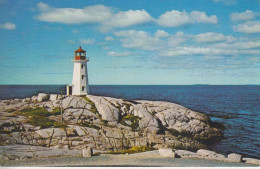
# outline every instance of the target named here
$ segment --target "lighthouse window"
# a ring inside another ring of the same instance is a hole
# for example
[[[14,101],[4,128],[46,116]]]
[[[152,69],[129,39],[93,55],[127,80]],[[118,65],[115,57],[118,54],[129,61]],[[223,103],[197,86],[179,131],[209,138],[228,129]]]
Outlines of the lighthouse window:
[[[84,64],[81,64],[81,68],[82,70],[84,66],[82,65]]]
[[[84,79],[84,75],[82,75],[82,79]]]
[[[83,92],[85,87],[83,86],[82,86],[82,90]]]
[[[80,56],[79,53],[76,53],[77,56]]]

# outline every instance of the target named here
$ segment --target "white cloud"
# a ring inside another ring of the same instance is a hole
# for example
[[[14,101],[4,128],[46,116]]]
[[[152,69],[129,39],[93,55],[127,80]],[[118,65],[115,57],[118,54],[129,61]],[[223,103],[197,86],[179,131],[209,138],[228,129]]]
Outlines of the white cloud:
[[[260,41],[238,41],[236,42],[231,44],[225,43],[220,43],[212,45],[213,48],[230,49],[243,50],[245,50],[259,48],[260,48]]]
[[[192,58],[197,56],[210,57],[223,57],[225,58],[247,56],[258,56],[259,52],[260,45],[260,41],[254,40],[254,41],[243,38],[237,39],[235,37],[214,32],[210,32],[194,35],[189,34],[185,34],[182,32],[177,32],[176,34],[170,35],[166,38],[156,36],[156,32],[160,32],[157,30],[153,35],[149,33],[144,31],[129,30],[125,31],[114,32],[115,38],[119,39],[122,43],[122,46],[126,48],[130,48],[149,51],[153,51],[157,56],[172,57],[184,56]],[[111,56],[117,54],[110,53]]]
[[[228,50],[218,49],[206,47],[197,47],[189,46],[187,47],[177,47],[173,49],[169,49],[164,51],[161,51],[160,55],[162,56],[166,56],[170,57],[177,56],[198,55],[232,55],[236,54],[236,50]]]
[[[254,19],[255,15],[251,10],[246,10],[245,12],[239,13],[232,13],[230,16],[231,21],[235,22],[238,21],[242,21]]]
[[[120,11],[116,13],[113,12],[110,7],[107,7],[103,5],[97,5],[84,7],[83,9],[75,8],[55,8],[48,5],[42,2],[37,4],[40,14],[36,18],[41,21],[69,24],[95,23],[101,24],[100,29],[104,31],[109,30],[116,27],[127,27],[144,23],[154,20],[145,10],[136,10]]]
[[[37,5],[37,6],[40,10],[44,11],[52,9],[53,8],[49,6],[49,5],[42,2],[39,2]]]
[[[114,40],[114,38],[110,36],[106,36],[105,39],[106,41],[110,41]]]
[[[150,36],[147,32],[143,31],[129,30],[128,31],[124,31],[114,32],[115,36],[120,37],[121,37],[120,40],[122,42],[122,46],[128,48],[134,48],[146,50],[156,50],[160,49],[163,45],[163,41],[156,37]]]
[[[169,35],[166,31],[162,30],[157,30],[154,35],[155,37],[160,38],[168,37]]]
[[[171,10],[173,11],[168,11],[160,16],[158,20],[157,21],[158,24],[162,26],[169,27],[176,27],[193,23],[194,22],[190,17],[188,13],[184,11],[184,12],[177,11],[175,10]]]
[[[183,33],[183,32],[180,31],[178,32],[174,35],[172,35],[168,38],[168,42],[167,43],[169,47],[176,47],[182,44],[187,41],[187,40],[190,36]]]
[[[250,33],[260,33],[260,21],[247,21],[247,22],[233,26],[233,30],[239,32],[252,34]]]
[[[207,16],[205,13],[206,12],[196,11],[192,11],[190,15],[193,20],[199,23],[206,23],[217,24],[218,20],[216,15]]]
[[[228,42],[232,42],[236,40],[237,39],[232,36],[226,36],[220,33],[210,32],[206,32],[208,33],[204,33],[196,35],[193,36],[195,41],[201,43],[217,42],[221,42],[224,41]]]
[[[165,27],[177,27],[181,26],[186,25],[197,23],[207,23],[216,24],[217,22],[217,16],[215,15],[208,16],[204,13],[206,12],[197,11],[193,11],[190,13],[184,12],[186,11],[181,12],[176,10],[171,10],[173,11],[168,11],[160,16],[158,20],[157,21],[158,24]]]
[[[91,23],[103,22],[104,21],[111,17],[112,14],[110,8],[106,7],[103,5],[97,5],[86,7],[82,9],[68,8],[55,8],[51,7],[41,2],[38,4],[38,8],[40,9],[42,13],[40,13],[37,17],[40,21],[53,22],[69,24]]]
[[[213,1],[217,3],[218,2],[224,3],[226,5],[232,5],[237,3],[237,1],[235,0],[215,0]]]
[[[120,11],[112,16],[110,19],[103,23],[105,26],[112,27],[128,27],[134,25],[140,24],[148,22],[152,20],[152,17],[144,10],[130,10],[126,11]]]
[[[95,39],[79,39],[79,42],[82,44],[93,44],[95,41]]]
[[[109,56],[120,57],[124,56],[128,56],[132,53],[126,51],[124,52],[118,52],[110,51],[106,54]]]
[[[0,24],[0,28],[10,30],[14,30],[16,27],[16,25],[10,22],[7,22],[3,24]]]

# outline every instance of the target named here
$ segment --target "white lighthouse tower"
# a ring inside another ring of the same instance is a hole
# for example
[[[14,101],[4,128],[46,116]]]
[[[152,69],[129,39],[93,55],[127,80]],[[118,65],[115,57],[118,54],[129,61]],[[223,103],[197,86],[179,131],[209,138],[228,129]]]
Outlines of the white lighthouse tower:
[[[81,48],[81,45],[75,52],[75,56],[72,62],[74,62],[73,78],[72,83],[72,84],[67,86],[67,95],[85,95],[89,94],[88,76],[87,69],[87,63],[89,60],[90,59],[86,57],[86,51]]]

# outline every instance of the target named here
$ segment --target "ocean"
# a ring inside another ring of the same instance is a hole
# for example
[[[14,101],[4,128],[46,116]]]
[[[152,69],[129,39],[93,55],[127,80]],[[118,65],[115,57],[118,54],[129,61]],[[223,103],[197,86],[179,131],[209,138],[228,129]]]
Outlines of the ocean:
[[[225,139],[218,143],[211,146],[210,148],[215,151],[226,155],[230,153],[236,153],[241,154],[246,157],[260,158],[260,85],[90,85],[90,91],[92,95],[105,96],[120,98],[139,100],[166,101],[177,103],[196,111],[204,113],[210,116],[211,120],[214,121],[223,123],[227,128],[224,132]],[[0,85],[0,100],[7,99],[31,97],[31,96],[36,95],[40,92],[49,93],[60,93],[61,88],[65,93],[65,85]]]

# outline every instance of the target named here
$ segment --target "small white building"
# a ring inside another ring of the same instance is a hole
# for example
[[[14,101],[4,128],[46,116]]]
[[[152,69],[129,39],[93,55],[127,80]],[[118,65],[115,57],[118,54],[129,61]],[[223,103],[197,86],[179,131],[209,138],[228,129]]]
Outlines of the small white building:
[[[81,48],[81,46],[75,51],[75,55],[74,60],[71,61],[74,62],[73,77],[72,83],[71,85],[67,85],[67,95],[85,95],[89,94],[88,76],[87,69],[87,63],[89,60],[90,59],[86,57],[86,51]]]

